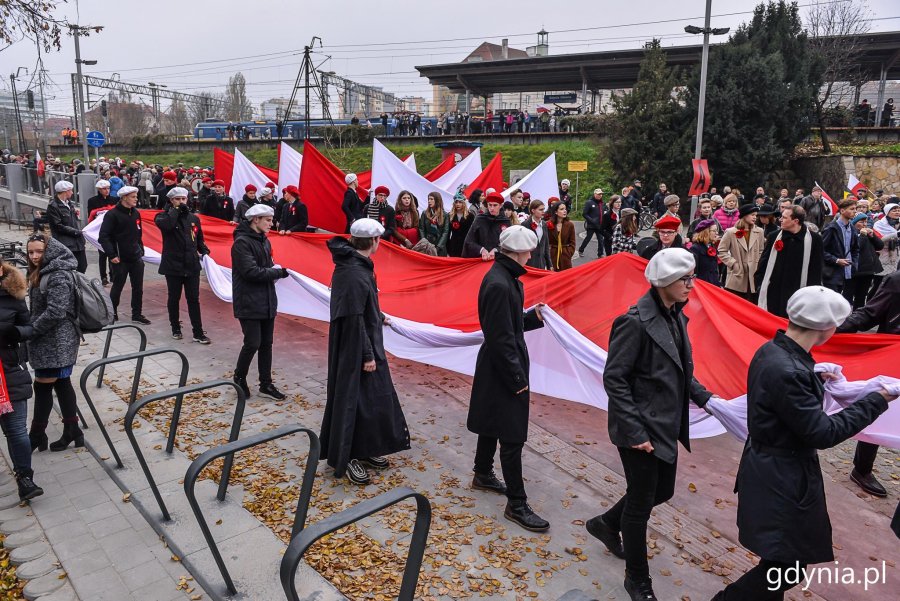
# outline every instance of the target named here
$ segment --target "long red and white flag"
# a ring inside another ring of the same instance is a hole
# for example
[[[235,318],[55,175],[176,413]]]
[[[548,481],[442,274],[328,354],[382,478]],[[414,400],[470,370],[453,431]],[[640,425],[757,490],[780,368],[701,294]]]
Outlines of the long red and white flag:
[[[43,177],[45,173],[45,164],[37,148],[35,152],[37,173],[38,177]]]
[[[837,215],[839,209],[837,205],[827,193],[822,186],[821,186],[816,182],[813,183],[822,190],[822,202],[828,214],[832,216]]]
[[[860,190],[867,188],[854,174],[850,174],[848,180],[847,188],[854,196],[858,196]]]

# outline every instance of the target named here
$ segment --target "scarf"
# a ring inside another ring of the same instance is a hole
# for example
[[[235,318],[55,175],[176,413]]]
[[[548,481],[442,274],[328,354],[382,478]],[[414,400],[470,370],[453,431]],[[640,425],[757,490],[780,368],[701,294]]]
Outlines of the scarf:
[[[781,241],[784,230],[781,230],[776,237],[770,255],[762,283],[759,292],[759,297],[758,306],[763,309],[767,310],[767,294],[771,276],[780,251],[775,250],[774,245]],[[807,228],[803,240],[803,258],[801,270],[801,275],[800,288],[807,287],[809,264],[811,253],[811,234],[809,228]]]

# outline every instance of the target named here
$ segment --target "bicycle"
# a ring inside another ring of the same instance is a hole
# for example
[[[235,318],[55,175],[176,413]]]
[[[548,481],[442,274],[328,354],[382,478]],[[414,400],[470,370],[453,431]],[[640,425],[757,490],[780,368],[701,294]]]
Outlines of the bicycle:
[[[0,259],[13,264],[20,268],[27,268],[28,264],[27,255],[21,242],[7,242],[5,243],[0,243]]]
[[[656,221],[656,217],[648,206],[643,206],[638,219],[639,229],[641,231],[652,229],[653,225]]]

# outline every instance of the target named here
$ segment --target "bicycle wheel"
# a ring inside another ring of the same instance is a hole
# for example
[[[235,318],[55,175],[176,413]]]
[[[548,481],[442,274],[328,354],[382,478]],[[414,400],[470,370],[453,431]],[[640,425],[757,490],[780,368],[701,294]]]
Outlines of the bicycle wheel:
[[[644,212],[640,216],[639,221],[639,225],[641,230],[652,229],[654,221],[653,217],[650,213]]]
[[[18,267],[23,268],[27,268],[28,264],[27,254],[19,250],[15,250],[12,257],[9,259],[12,263]]]

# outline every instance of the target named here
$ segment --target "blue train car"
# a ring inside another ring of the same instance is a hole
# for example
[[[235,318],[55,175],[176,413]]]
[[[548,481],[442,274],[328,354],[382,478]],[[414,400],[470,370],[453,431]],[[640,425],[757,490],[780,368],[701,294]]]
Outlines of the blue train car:
[[[230,122],[214,119],[209,119],[196,124],[194,130],[194,139],[225,140],[230,138],[228,130],[229,125],[238,130],[246,130],[249,134],[249,139],[273,139],[278,137],[276,121],[270,120]],[[284,123],[283,138],[288,139],[303,139],[306,125],[304,120],[292,120]],[[310,119],[310,129],[334,125],[338,126],[351,125],[350,119],[336,119],[332,121],[321,119]],[[436,131],[436,117],[423,117],[420,135]],[[368,119],[373,126],[382,125],[379,118]],[[365,125],[366,121],[361,119],[360,124]],[[233,138],[238,138],[237,130]]]

